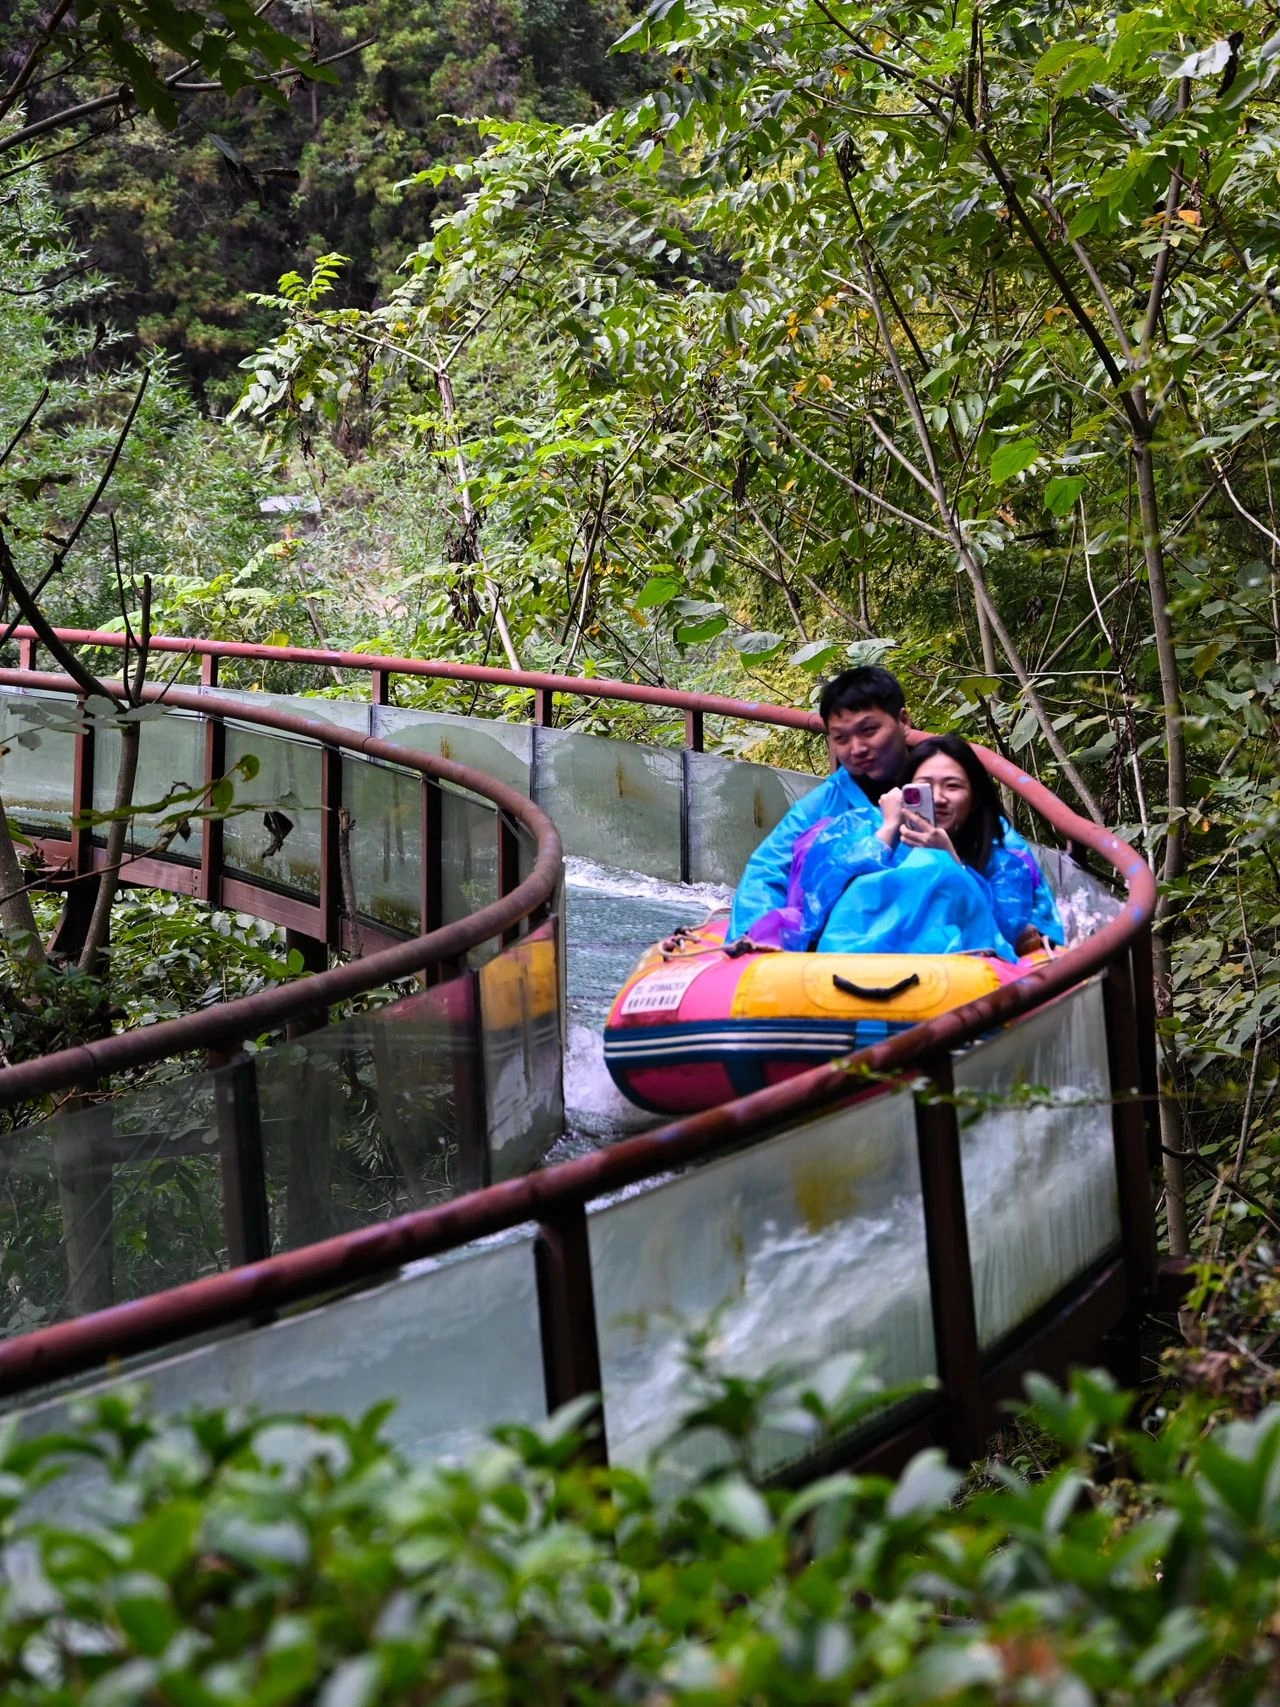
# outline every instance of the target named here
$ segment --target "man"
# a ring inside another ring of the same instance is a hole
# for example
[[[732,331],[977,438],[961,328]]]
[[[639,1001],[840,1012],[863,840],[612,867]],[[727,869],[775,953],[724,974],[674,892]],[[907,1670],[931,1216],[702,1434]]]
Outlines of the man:
[[[865,834],[872,837],[885,822],[879,804],[882,795],[896,786],[907,756],[910,721],[901,684],[893,674],[879,666],[863,666],[844,671],[826,684],[818,702],[833,770],[828,780],[797,802],[751,856],[734,896],[727,936],[729,942],[750,934],[753,924],[786,905],[797,839],[821,822],[847,813],[865,819]],[[1041,877],[1036,890],[1036,908],[1033,918],[1036,931],[1052,942],[1062,942],[1062,929],[1051,893]],[[1010,827],[1005,828],[1005,845],[1023,851],[1029,864],[1035,865],[1023,839]],[[1030,939],[1018,943],[1018,952],[1028,952],[1035,944]]]

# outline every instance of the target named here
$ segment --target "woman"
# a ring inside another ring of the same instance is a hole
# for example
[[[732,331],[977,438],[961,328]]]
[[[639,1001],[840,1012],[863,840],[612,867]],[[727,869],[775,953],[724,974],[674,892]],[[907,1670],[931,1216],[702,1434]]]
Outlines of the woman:
[[[910,751],[905,780],[930,783],[934,798],[935,824],[906,809],[900,787],[887,791],[879,801],[885,822],[872,836],[854,813],[825,821],[797,842],[787,905],[757,922],[748,935],[762,945],[840,952],[994,953],[1010,961],[1063,937],[1055,906],[1034,861],[1004,843],[1004,823],[994,785],[969,744],[955,735],[928,738]]]

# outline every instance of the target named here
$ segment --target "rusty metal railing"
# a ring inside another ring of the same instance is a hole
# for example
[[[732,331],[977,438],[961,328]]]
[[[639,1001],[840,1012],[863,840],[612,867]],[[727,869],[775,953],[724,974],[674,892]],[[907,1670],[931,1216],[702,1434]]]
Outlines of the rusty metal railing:
[[[587,1231],[587,1206],[605,1193],[766,1138],[817,1113],[913,1078],[940,1395],[882,1445],[885,1462],[928,1439],[942,1440],[957,1458],[972,1456],[1022,1371],[1032,1366],[1050,1369],[1095,1349],[1104,1336],[1124,1329],[1153,1296],[1157,1269],[1150,1177],[1155,1078],[1149,930],[1156,892],[1151,870],[1126,842],[1078,816],[1015,765],[979,748],[985,766],[1074,845],[1089,849],[1114,870],[1127,892],[1119,915],[1085,941],[1014,983],[846,1059],[589,1156],[422,1211],[0,1344],[0,1394],[13,1394],[208,1331],[254,1320],[530,1220],[537,1223],[538,1302],[547,1402],[552,1406],[600,1389],[600,1355]],[[1121,1232],[1120,1252],[1080,1279],[1021,1332],[1016,1344],[984,1356],[979,1347],[950,1052],[1033,1010],[1098,974],[1103,981],[1113,1102],[1112,1129]],[[391,674],[400,671],[663,704],[686,712],[686,738],[700,740],[701,724],[688,721],[709,712],[802,728],[814,726],[810,714],[616,683],[581,682],[456,666],[316,652],[304,660]],[[401,749],[327,731],[333,741],[408,762]],[[256,656],[267,649],[208,642],[203,656]],[[209,703],[207,695],[191,694],[196,709]],[[117,637],[81,636],[106,645]]]
[[[128,880],[192,893],[199,899],[256,914],[334,948],[349,946],[353,922],[342,914],[337,815],[342,803],[342,754],[349,753],[420,773],[423,858],[420,889],[421,934],[402,942],[365,924],[364,938],[384,943],[376,951],[329,970],[188,1015],[104,1038],[0,1070],[0,1107],[55,1089],[90,1088],[110,1076],[199,1048],[227,1057],[249,1038],[401,979],[421,975],[428,982],[458,971],[468,953],[486,943],[510,941],[521,928],[536,927],[549,915],[564,874],[560,837],[547,815],[518,791],[467,766],[240,698],[175,688],[144,689],[144,699],[200,715],[205,727],[203,784],[207,787],[226,772],[226,724],[247,724],[316,743],[322,758],[320,803],[325,828],[320,845],[318,900],[312,903],[228,874],[222,855],[220,820],[203,818],[198,866],[152,857],[131,860]],[[441,783],[452,784],[494,805],[499,898],[465,919],[441,922]],[[65,846],[69,861],[49,874],[57,882],[92,876],[105,862],[105,849],[94,845],[88,826],[74,822],[69,843],[46,837],[37,844],[54,859]],[[76,737],[73,815],[86,809],[92,790],[93,734],[84,719]],[[0,685],[77,696],[73,683],[61,675],[0,669]],[[533,869],[520,881],[511,822],[523,825],[537,845]]]
[[[199,659],[202,687],[216,687],[222,659],[355,672],[369,677],[371,704],[389,706],[395,676],[528,690],[532,696],[531,721],[546,728],[554,724],[556,696],[646,705],[683,713],[685,747],[694,752],[704,751],[705,719],[710,715],[821,734],[822,724],[816,712],[607,678],[578,678],[543,672],[518,672],[503,668],[315,648],[281,647],[189,637],[157,636],[150,640],[150,651]],[[123,649],[126,637],[113,631],[57,629],[63,642],[80,647]],[[32,629],[20,625],[12,631],[19,644],[21,667],[26,670],[36,669],[39,640]]]

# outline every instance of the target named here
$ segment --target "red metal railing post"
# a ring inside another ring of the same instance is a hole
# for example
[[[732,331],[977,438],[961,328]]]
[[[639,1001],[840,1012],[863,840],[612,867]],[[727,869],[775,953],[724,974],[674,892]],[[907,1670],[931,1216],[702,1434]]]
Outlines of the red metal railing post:
[[[496,814],[497,828],[497,880],[499,897],[505,897],[515,891],[520,882],[519,863],[519,842],[515,829],[506,814],[500,811]],[[500,942],[504,947],[517,940],[520,934],[520,924],[518,920],[501,933]]]
[[[534,694],[532,722],[541,727],[553,727],[555,719],[555,697],[554,690],[546,688],[537,688]]]
[[[444,798],[440,784],[425,776],[422,780],[421,797],[420,932],[426,935],[440,928],[443,922],[443,824]],[[445,974],[443,967],[428,968],[427,982],[432,983]]]
[[[462,1193],[480,1190],[492,1183],[492,1158],[490,1148],[480,981],[478,971],[465,968],[451,980],[445,993],[451,1018],[451,1033],[455,1131],[457,1140],[457,1186]]]
[[[1148,1299],[1155,1289],[1158,1262],[1147,1139],[1142,1100],[1139,1029],[1127,955],[1118,956],[1106,970],[1102,986],[1111,1086],[1113,1131],[1122,1243],[1134,1303]]]
[[[219,670],[219,658],[217,654],[206,652],[200,656],[200,682],[203,687],[216,688],[218,684]]]
[[[925,1065],[930,1088],[916,1097],[915,1112],[937,1370],[945,1395],[947,1448],[954,1463],[966,1466],[983,1452],[987,1431],[963,1181],[960,1141],[950,1054],[936,1057]]]
[[[583,1457],[589,1462],[608,1463],[602,1395],[603,1385],[586,1210],[581,1203],[567,1206],[540,1220],[535,1248],[539,1319],[547,1407],[549,1414],[577,1399],[596,1394],[602,1401],[584,1423]]]
[[[343,904],[341,865],[341,810],[343,802],[341,748],[326,743],[321,749],[320,803],[321,810],[320,863],[318,882],[320,910],[325,938],[330,947],[339,945],[340,922]],[[354,928],[357,922],[353,919],[348,922]]]
[[[262,1260],[271,1254],[270,1224],[256,1071],[253,1058],[239,1052],[228,1063],[222,1051],[210,1051],[209,1064],[215,1069],[214,1092],[223,1198],[223,1221],[230,1263],[236,1267]]]
[[[704,712],[698,709],[686,709],[684,721],[684,745],[687,750],[700,753],[704,751]]]
[[[199,898],[215,906],[220,906],[223,874],[224,822],[222,818],[205,817],[201,822],[201,857],[197,892]],[[220,716],[206,715],[204,719],[203,782],[207,795],[213,784],[226,773],[226,725]]]
[[[387,706],[391,704],[391,671],[376,667],[372,670],[371,679],[371,703],[376,706]]]

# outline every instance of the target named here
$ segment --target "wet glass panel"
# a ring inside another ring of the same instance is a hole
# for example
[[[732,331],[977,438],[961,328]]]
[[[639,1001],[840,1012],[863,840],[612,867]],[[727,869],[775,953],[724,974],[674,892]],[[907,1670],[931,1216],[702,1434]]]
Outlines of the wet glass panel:
[[[551,920],[533,934],[503,950],[479,971],[481,1038],[492,1178],[496,1182],[531,1170],[562,1132],[564,1117],[559,1014],[560,978],[557,951],[558,925]]]
[[[442,828],[442,922],[448,924],[467,917],[498,899],[498,823],[496,809],[484,800],[442,784],[440,792]],[[478,964],[495,951],[496,945],[487,945],[473,953],[473,964]]]
[[[350,849],[357,906],[360,914],[411,936],[419,933],[422,845],[422,785],[418,773],[401,771],[366,759],[342,758],[342,798],[351,815]]]
[[[217,1072],[189,1075],[123,1098],[100,1102],[0,1138],[0,1247],[5,1251],[6,1277],[0,1332],[8,1335],[173,1287],[226,1267]]]
[[[0,789],[7,809],[27,830],[51,830],[69,834],[74,768],[75,729],[78,712],[76,701],[69,695],[36,694],[7,690],[0,694],[0,742],[7,750],[0,762]]]
[[[357,679],[352,679],[347,688],[353,697],[345,699],[329,699],[306,695],[293,695],[261,692],[253,694],[254,700],[295,715],[315,720],[362,735],[370,734],[371,705],[358,699],[358,695],[368,689]]]
[[[515,1233],[510,1243],[408,1268],[398,1279],[259,1329],[241,1332],[173,1357],[134,1366],[116,1381],[82,1384],[77,1394],[108,1391],[121,1380],[146,1382],[155,1412],[183,1412],[192,1407],[252,1406],[272,1413],[341,1413],[354,1419],[385,1399],[396,1403],[385,1432],[416,1462],[464,1455],[499,1422],[536,1423],[546,1416],[531,1236]],[[42,1433],[67,1427],[67,1399],[57,1398],[27,1411],[23,1432]],[[58,1490],[79,1491],[70,1476]]]
[[[482,1180],[484,1165],[483,1107],[476,1102],[479,1080],[470,977],[461,977],[257,1053],[254,1058],[266,1159],[274,1249],[290,1249],[439,1202]]]
[[[1075,862],[1065,850],[1031,844],[1042,871],[1057,900],[1068,945],[1074,945],[1100,929],[1122,911],[1123,903],[1103,881]]]
[[[228,724],[226,735],[227,769],[248,753],[259,759],[259,773],[249,782],[236,777],[234,813],[225,820],[223,831],[224,861],[228,870],[266,881],[276,887],[316,898],[319,893],[322,812],[320,808],[321,748],[308,742],[265,734],[242,725]],[[263,820],[267,810],[280,813],[290,825],[278,848],[272,849],[276,838]]]
[[[539,727],[536,732],[535,798],[559,828],[566,854],[610,866],[678,880],[681,872],[681,811],[683,772],[680,751]]]
[[[1119,1242],[1120,1226],[1110,1101],[1110,1082],[1101,986],[1096,980],[954,1058],[954,1077],[960,1104],[962,1165],[980,1344],[986,1351]]]
[[[688,1381],[682,1358],[683,1327],[714,1323],[713,1355],[726,1370],[755,1376],[779,1366],[812,1373],[835,1354],[865,1348],[886,1384],[934,1374],[935,1360],[914,1114],[909,1094],[887,1094],[836,1112],[591,1215],[589,1223],[610,1459],[635,1464],[664,1437],[687,1403]],[[781,1434],[760,1443],[766,1468],[803,1455],[803,1443]]]
[[[506,783],[527,795],[533,750],[533,731],[530,726],[389,707],[374,707],[373,732],[377,737],[453,760]]]
[[[200,787],[203,779],[204,725],[195,715],[171,710],[156,718],[147,718],[140,725],[138,772],[133,799],[138,806],[160,803],[171,793]],[[104,813],[113,807],[122,741],[118,727],[100,724],[95,733],[93,808]],[[181,807],[170,807],[158,812],[137,811],[131,820],[128,847],[135,851],[155,847],[166,818],[172,819]],[[200,823],[194,821],[187,836],[171,835],[167,855],[197,863],[200,857]],[[104,824],[95,831],[94,840],[104,842],[108,827]],[[190,803],[192,808],[199,806],[199,799]]]
[[[715,754],[687,754],[690,804],[689,833],[690,881],[737,885],[750,855],[796,801],[825,779],[820,776],[775,769],[769,766],[728,759]]]

